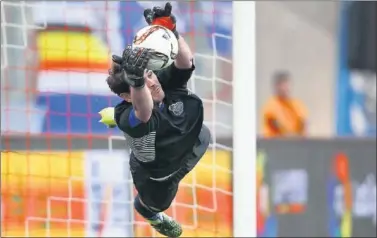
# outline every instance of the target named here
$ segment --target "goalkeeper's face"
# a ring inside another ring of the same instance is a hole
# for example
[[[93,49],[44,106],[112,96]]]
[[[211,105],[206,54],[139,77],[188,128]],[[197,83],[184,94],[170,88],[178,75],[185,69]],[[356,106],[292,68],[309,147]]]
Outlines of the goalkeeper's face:
[[[165,95],[165,94],[159,81],[156,75],[156,74],[152,73],[154,72],[150,70],[146,72],[144,76],[145,80],[145,83],[147,87],[151,93],[152,97],[154,102],[160,102],[164,99]]]

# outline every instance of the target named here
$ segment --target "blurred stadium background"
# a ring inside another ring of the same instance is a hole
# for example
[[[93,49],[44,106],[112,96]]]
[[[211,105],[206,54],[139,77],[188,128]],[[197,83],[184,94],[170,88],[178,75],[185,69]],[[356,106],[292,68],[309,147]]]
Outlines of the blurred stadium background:
[[[146,236],[155,235],[133,212],[131,200],[133,191],[127,170],[127,154],[122,149],[124,142],[117,130],[109,130],[99,123],[98,111],[119,101],[107,88],[105,81],[111,52],[120,54],[126,44],[131,42],[134,33],[144,25],[142,13],[144,8],[154,6],[156,2],[78,1],[1,1],[1,227],[2,237],[13,236],[63,237],[80,236]],[[258,167],[258,236],[284,236],[376,236],[376,148],[376,4],[362,7],[350,2],[299,1],[261,2],[256,3],[257,25],[256,37],[258,134],[262,131],[262,107],[272,94],[270,77],[277,69],[290,71],[294,82],[292,92],[308,109],[307,136],[305,141],[298,139],[259,140]],[[215,138],[212,148],[192,175],[186,178],[175,203],[169,212],[184,224],[186,236],[232,236],[232,173],[231,169],[232,123],[232,3],[225,1],[174,2],[173,8],[178,22],[178,29],[189,42],[195,53],[197,69],[190,86],[205,101],[207,122]],[[313,202],[313,197],[331,197]],[[254,155],[245,155],[246,160]],[[313,160],[319,163],[312,166]]]

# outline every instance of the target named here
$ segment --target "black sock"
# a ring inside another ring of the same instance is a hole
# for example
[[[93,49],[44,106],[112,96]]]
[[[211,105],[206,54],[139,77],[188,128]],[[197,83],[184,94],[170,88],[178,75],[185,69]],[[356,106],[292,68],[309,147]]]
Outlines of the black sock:
[[[134,206],[137,212],[145,218],[147,219],[151,219],[155,218],[158,213],[159,212],[154,212],[149,209],[142,204],[140,200],[139,195],[137,195],[134,200]]]

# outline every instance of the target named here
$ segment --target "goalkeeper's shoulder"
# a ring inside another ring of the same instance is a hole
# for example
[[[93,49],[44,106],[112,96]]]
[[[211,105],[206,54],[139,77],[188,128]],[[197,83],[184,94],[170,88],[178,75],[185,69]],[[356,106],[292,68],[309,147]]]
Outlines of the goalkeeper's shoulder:
[[[147,122],[141,122],[136,115],[133,105],[124,101],[116,106],[114,112],[114,119],[119,129],[131,137],[136,138],[142,137],[152,132],[156,131],[159,125],[160,119],[159,113],[154,109],[150,118]]]
[[[128,128],[132,128],[132,126],[130,124],[130,115],[132,111],[133,107],[132,104],[125,101],[123,101],[115,106],[114,115],[114,119],[120,130],[127,132],[128,130]]]

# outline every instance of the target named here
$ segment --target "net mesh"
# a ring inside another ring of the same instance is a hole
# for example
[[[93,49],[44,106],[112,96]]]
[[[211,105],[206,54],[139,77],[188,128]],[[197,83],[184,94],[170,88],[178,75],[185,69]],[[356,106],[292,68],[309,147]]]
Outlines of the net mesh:
[[[26,2],[22,1],[1,1],[1,128],[2,132],[1,171],[1,237],[95,237],[158,236],[133,210],[133,198],[135,193],[129,173],[127,155],[124,151],[124,139],[117,130],[109,130],[99,123],[98,111],[107,106],[113,106],[120,100],[109,92],[105,82],[111,52],[120,54],[124,46],[132,40],[133,34],[145,24],[142,17],[143,9],[158,4],[153,2],[79,1],[81,2],[55,1]],[[192,91],[202,97],[205,107],[205,120],[213,134],[213,144],[195,170],[182,181],[176,200],[167,213],[181,222],[184,228],[184,236],[232,236],[231,142],[232,105],[231,60],[231,2],[174,2],[173,7],[178,23],[178,29],[188,42],[194,52],[197,69],[189,85]]]

